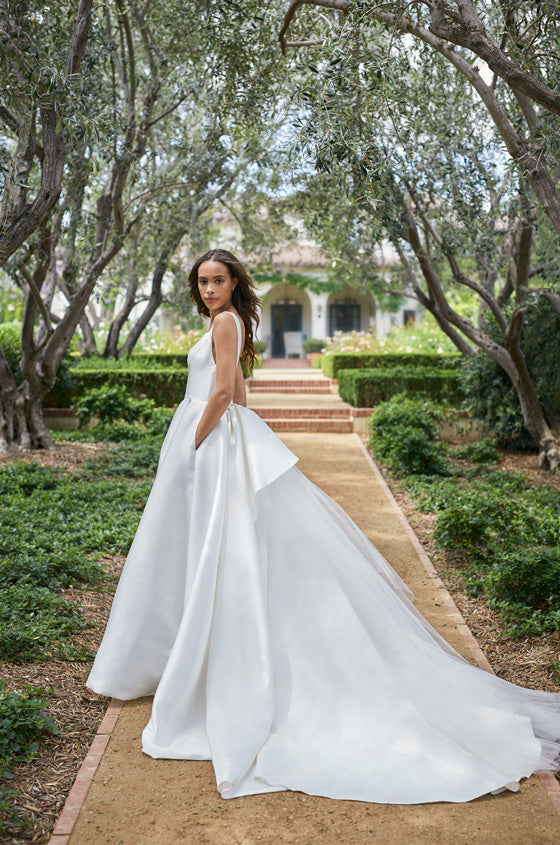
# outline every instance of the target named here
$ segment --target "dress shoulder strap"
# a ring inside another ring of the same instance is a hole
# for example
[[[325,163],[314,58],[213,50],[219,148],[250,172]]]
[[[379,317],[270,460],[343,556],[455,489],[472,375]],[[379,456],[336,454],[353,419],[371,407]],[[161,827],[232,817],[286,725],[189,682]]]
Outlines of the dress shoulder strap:
[[[237,360],[239,360],[241,350],[242,336],[242,332],[240,320],[232,311],[228,311],[227,311],[221,313],[228,313],[234,318],[237,330],[238,341],[237,356]]]

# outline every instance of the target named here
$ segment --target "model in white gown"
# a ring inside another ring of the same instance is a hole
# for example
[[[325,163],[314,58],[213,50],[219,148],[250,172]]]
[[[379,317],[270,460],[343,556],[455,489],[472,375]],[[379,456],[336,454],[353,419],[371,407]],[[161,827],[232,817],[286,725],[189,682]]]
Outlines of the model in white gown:
[[[196,451],[195,431],[216,380],[211,330],[191,349],[186,395],[175,415],[163,445],[157,475],[119,584],[107,629],[87,684],[96,692],[125,700],[154,694],[151,718],[143,733],[143,750],[152,757],[213,760],[218,789],[224,798],[290,789],[327,797],[402,804],[438,801],[461,802],[505,788],[517,791],[519,780],[539,769],[554,769],[560,746],[560,695],[523,689],[470,665],[441,638],[416,610],[407,587],[345,513],[295,467],[297,459],[254,412],[233,402]]]

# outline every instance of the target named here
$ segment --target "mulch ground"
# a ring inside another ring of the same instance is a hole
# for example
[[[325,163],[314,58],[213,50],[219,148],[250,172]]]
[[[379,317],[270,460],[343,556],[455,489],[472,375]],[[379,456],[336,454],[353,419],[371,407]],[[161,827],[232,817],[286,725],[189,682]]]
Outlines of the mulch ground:
[[[47,843],[70,788],[103,715],[107,702],[90,692],[84,685],[90,664],[52,660],[43,663],[22,665],[1,664],[1,673],[11,689],[20,689],[26,685],[47,689],[48,706],[61,731],[60,735],[48,738],[31,764],[18,764],[14,779],[9,785],[20,793],[15,804],[26,826],[0,836],[0,843]],[[396,479],[386,474],[388,484],[495,671],[501,677],[526,687],[557,691],[560,683],[560,643],[555,634],[516,640],[509,639],[501,633],[498,614],[491,610],[483,597],[473,598],[463,592],[456,572],[457,560],[434,546],[431,537],[434,515],[420,513]],[[77,642],[94,652],[98,647],[110,609],[116,577],[125,560],[119,556],[106,561],[107,580],[93,590],[66,589],[63,594],[80,605],[92,626],[80,632]],[[0,466],[12,460],[30,460],[71,472],[105,446],[97,444],[59,444],[51,451],[0,456]],[[560,480],[539,469],[536,456],[519,453],[507,453],[502,456],[500,469],[523,472],[533,483],[560,487]]]

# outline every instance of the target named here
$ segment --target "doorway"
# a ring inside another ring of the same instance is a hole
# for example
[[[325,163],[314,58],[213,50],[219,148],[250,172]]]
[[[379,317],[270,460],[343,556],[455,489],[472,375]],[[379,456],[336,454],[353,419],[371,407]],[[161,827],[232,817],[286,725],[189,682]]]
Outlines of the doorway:
[[[329,306],[329,336],[333,338],[335,331],[349,332],[354,331],[359,331],[361,323],[361,311],[359,303],[352,302],[338,302],[334,303]]]
[[[302,332],[302,305],[294,301],[280,301],[271,305],[271,357],[276,358],[285,358],[284,332]]]

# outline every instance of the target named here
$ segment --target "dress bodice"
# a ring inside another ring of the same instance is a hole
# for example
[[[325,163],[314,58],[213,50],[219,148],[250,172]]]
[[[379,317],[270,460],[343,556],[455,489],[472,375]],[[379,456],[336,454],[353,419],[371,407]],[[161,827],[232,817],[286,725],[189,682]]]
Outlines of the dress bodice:
[[[189,351],[188,358],[188,378],[186,390],[186,397],[207,401],[215,388],[216,378],[216,366],[212,351],[212,326]],[[238,336],[237,359],[238,361],[241,349],[242,332],[239,318],[231,312],[223,312],[231,314],[235,322]]]

